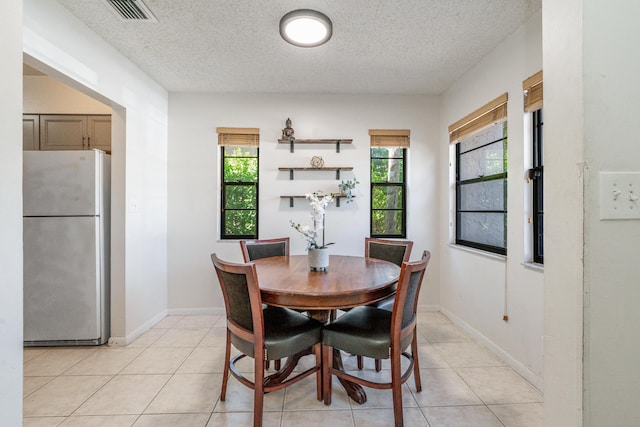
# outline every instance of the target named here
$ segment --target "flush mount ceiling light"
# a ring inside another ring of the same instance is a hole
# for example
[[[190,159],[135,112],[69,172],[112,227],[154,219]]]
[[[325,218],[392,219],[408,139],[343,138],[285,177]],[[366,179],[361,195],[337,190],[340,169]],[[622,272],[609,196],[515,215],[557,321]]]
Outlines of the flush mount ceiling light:
[[[280,33],[283,39],[291,44],[301,47],[314,47],[319,46],[327,42],[332,37],[332,24],[330,19],[325,15],[317,11],[305,9],[300,9],[289,12],[280,19]]]

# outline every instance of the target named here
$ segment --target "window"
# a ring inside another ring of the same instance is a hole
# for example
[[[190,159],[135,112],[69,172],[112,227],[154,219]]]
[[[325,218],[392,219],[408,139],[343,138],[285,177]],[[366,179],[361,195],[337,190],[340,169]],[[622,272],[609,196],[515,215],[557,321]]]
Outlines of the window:
[[[495,253],[506,255],[507,245],[507,134],[506,112],[507,94],[504,94],[449,127],[450,141],[456,144],[456,175],[455,188],[456,214],[455,243]]]
[[[533,236],[533,261],[537,263],[544,264],[543,216],[544,218],[543,199],[543,117],[542,108],[533,112],[533,127],[532,131],[533,139],[533,151],[532,155],[533,163],[533,167],[529,171],[529,178],[532,184],[532,214]]]
[[[221,239],[258,239],[258,234],[259,152],[259,129],[233,128],[218,128],[219,143],[221,150],[221,205],[220,225]]]
[[[528,172],[528,177],[531,184],[531,215],[530,222],[532,225],[532,258],[535,263],[544,264],[544,248],[543,225],[544,210],[543,205],[543,114],[542,106],[543,104],[543,73],[540,71],[527,79],[523,82],[524,100],[524,111],[532,114],[531,119],[532,127],[531,131],[532,137],[532,161],[531,168]]]
[[[371,212],[370,237],[406,238],[406,165],[407,149],[409,145],[410,130],[370,130],[371,142]]]

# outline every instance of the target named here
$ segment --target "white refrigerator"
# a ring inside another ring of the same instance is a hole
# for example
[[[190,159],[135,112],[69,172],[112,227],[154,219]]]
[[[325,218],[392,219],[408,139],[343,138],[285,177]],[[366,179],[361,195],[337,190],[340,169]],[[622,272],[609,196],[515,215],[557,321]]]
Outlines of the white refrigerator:
[[[24,276],[24,345],[31,346],[72,345],[100,345],[108,341],[110,330],[110,226],[110,156],[99,150],[75,151],[25,151],[23,172]]]

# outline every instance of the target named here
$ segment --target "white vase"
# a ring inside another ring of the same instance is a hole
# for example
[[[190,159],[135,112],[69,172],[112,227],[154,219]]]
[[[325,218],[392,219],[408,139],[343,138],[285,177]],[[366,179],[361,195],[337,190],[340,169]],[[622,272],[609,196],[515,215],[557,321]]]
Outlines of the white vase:
[[[324,248],[320,249],[308,249],[308,260],[309,266],[311,270],[325,270],[329,265],[329,248]]]

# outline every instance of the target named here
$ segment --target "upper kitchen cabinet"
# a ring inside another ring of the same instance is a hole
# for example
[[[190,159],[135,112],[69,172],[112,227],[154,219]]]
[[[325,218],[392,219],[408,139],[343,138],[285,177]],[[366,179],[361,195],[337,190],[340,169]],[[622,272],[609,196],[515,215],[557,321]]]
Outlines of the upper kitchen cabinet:
[[[40,115],[40,150],[67,150],[100,149],[110,154],[111,148],[111,115]]]
[[[102,150],[108,153],[111,153],[111,116],[91,115],[87,117],[88,121],[88,128],[89,148],[94,148]]]
[[[39,115],[23,115],[23,150],[39,150]]]

